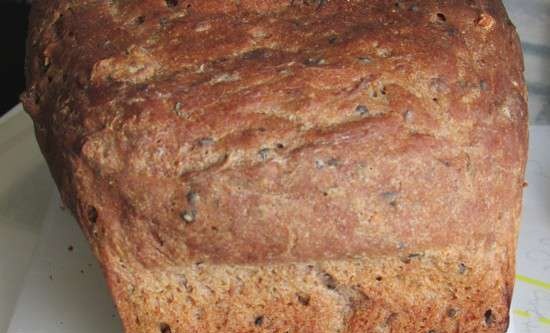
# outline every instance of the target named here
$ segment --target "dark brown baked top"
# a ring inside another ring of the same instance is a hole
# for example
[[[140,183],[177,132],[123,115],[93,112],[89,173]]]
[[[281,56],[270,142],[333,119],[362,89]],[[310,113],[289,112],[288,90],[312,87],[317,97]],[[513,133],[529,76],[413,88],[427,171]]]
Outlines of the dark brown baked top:
[[[519,212],[527,147],[526,94],[521,53],[515,30],[499,1],[173,1],[56,1],[40,0],[34,4],[27,60],[28,89],[22,100],[35,122],[37,136],[66,204],[73,211],[96,249],[107,243],[121,258],[134,258],[146,266],[198,261],[251,263],[265,261],[299,261],[340,258],[461,245],[508,241],[516,231],[514,217]]]

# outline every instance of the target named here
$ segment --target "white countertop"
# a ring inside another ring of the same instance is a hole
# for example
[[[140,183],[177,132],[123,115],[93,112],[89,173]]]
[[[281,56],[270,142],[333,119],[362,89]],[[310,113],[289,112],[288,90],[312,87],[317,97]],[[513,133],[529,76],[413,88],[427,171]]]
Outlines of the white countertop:
[[[0,332],[37,333],[91,332],[113,333],[122,331],[121,326],[98,264],[92,254],[77,224],[68,211],[62,209],[58,194],[45,162],[40,153],[34,137],[31,120],[19,106],[0,119],[0,197]]]
[[[510,17],[517,29],[523,46],[525,66],[525,75],[529,92],[529,118],[531,124],[543,124],[550,125],[550,0],[503,0],[506,6]]]

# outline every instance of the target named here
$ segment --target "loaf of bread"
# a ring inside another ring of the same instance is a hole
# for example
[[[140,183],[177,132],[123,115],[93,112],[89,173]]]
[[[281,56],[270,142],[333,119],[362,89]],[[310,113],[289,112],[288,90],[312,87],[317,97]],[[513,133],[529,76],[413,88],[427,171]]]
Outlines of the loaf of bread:
[[[527,98],[520,45],[515,30],[499,0],[454,1],[310,0],[126,0],[96,1],[38,0],[33,2],[26,71],[28,82],[23,102],[35,125],[37,139],[66,206],[74,213],[103,269],[127,333],[242,333],[246,332],[311,333],[388,333],[505,332],[508,324],[527,147]]]

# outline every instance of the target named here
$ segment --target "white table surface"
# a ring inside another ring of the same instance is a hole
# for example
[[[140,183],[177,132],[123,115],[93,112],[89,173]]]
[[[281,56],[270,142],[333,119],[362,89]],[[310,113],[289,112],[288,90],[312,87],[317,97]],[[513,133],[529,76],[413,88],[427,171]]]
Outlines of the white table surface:
[[[57,191],[35,141],[31,120],[19,106],[0,119],[0,224],[0,332],[37,333],[98,333],[117,333],[123,331],[99,267],[88,246],[76,222],[66,210],[62,209]]]
[[[0,120],[0,333],[121,333],[121,326],[98,265],[76,223],[67,211],[61,208],[57,192],[35,142],[30,119],[17,107]],[[510,333],[550,333],[550,147],[550,27],[550,0],[505,0],[511,17],[518,29],[523,44],[526,67],[526,77],[529,89],[530,155],[527,170],[528,185],[524,195],[524,212],[517,256],[517,278],[512,304]]]

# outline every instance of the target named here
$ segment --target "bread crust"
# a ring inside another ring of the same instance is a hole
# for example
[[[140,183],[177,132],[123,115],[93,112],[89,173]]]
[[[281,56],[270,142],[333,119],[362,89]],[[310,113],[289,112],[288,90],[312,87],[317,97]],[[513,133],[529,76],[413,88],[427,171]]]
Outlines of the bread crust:
[[[165,323],[172,332],[505,332],[513,283],[515,252],[527,150],[527,100],[521,51],[517,35],[500,1],[389,2],[385,1],[94,1],[40,0],[33,3],[27,57],[27,90],[23,96],[24,107],[34,120],[37,138],[63,199],[78,220],[103,267],[127,332],[158,332]],[[207,272],[234,284],[236,276],[244,275],[241,297],[230,294],[226,287],[195,272],[203,264]],[[259,309],[249,300],[256,300],[265,309],[261,325],[235,315],[230,303],[250,315]],[[178,273],[207,292],[188,291],[172,294],[180,283]],[[305,291],[318,313],[327,313],[326,319],[318,319],[301,296],[296,307],[284,305]],[[322,289],[324,266],[333,267],[337,286]],[[383,285],[371,275],[382,266],[396,279]],[[445,317],[446,307],[455,300],[465,315]],[[470,262],[468,279],[447,269],[460,266]],[[423,300],[417,304],[401,299],[405,293]],[[455,291],[464,283],[479,291]],[[442,295],[445,285],[455,292]],[[438,297],[429,297],[428,285]],[[191,317],[198,308],[204,315]],[[420,314],[428,319],[414,322]]]

